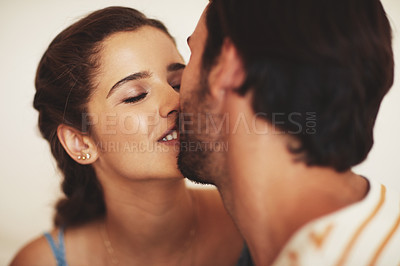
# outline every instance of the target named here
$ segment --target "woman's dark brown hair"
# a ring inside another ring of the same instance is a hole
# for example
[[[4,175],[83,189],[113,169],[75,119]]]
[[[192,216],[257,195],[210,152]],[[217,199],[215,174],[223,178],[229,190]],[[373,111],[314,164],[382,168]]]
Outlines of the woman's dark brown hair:
[[[145,15],[134,9],[122,7],[109,7],[92,13],[65,29],[52,41],[41,59],[37,70],[35,82],[36,92],[33,105],[39,113],[39,119],[38,126],[43,137],[49,142],[51,150],[64,177],[62,188],[66,198],[60,199],[56,205],[55,225],[72,226],[79,225],[91,221],[104,215],[106,211],[101,187],[96,177],[94,169],[91,165],[81,165],[71,159],[62,146],[57,136],[57,129],[60,124],[66,124],[90,135],[90,128],[85,124],[84,117],[91,94],[95,86],[92,81],[98,67],[98,54],[102,41],[113,33],[129,31],[133,31],[143,26],[151,26],[163,31],[172,39],[165,26],[159,21],[145,17]]]

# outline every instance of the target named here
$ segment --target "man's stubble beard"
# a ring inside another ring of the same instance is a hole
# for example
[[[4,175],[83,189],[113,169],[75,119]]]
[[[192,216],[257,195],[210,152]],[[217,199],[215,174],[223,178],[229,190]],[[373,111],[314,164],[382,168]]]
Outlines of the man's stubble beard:
[[[180,152],[178,156],[178,166],[183,175],[190,180],[196,183],[217,185],[227,175],[226,162],[226,151],[223,149],[216,150],[215,147],[219,147],[220,144],[226,143],[223,132],[210,132],[210,128],[207,124],[207,119],[211,119],[218,124],[221,123],[221,116],[212,112],[213,105],[208,94],[207,80],[203,79],[199,84],[195,90],[191,92],[190,102],[182,100],[182,112],[180,116],[179,126],[180,130],[180,141],[181,145]],[[189,127],[187,122],[191,123]]]

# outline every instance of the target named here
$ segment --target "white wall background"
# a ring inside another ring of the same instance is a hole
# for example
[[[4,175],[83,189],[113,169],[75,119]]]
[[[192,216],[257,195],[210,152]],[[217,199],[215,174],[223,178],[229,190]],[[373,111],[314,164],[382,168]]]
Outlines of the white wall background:
[[[112,5],[119,5],[137,8],[149,16],[162,20],[176,39],[180,50],[187,62],[190,53],[186,45],[186,39],[192,32],[202,11],[209,0],[72,0],[68,1],[54,0],[0,0],[0,164],[0,265],[6,265],[20,246],[33,237],[51,228],[51,220],[53,204],[59,195],[59,184],[60,180],[46,142],[42,140],[36,128],[37,114],[32,105],[34,93],[34,77],[37,64],[46,47],[59,32],[82,16],[97,9]],[[398,153],[400,146],[398,135],[400,131],[400,71],[397,67],[395,84],[384,101],[377,122],[375,132],[375,145],[366,162],[356,168],[357,172],[378,180],[400,191],[400,159]],[[400,63],[400,0],[382,0],[393,25],[396,61]]]

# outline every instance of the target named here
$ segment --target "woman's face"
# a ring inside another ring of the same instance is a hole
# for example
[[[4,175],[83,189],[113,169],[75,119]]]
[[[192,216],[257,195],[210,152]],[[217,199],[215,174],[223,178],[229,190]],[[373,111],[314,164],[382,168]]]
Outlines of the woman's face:
[[[89,113],[84,120],[90,121],[94,140],[98,146],[99,156],[94,165],[97,173],[131,179],[168,178],[182,177],[177,168],[178,142],[176,128],[176,119],[178,115],[179,103],[179,90],[184,63],[172,40],[162,31],[149,26],[144,26],[135,31],[115,33],[106,39],[102,44],[99,54],[99,70],[93,78],[95,89],[88,106]]]

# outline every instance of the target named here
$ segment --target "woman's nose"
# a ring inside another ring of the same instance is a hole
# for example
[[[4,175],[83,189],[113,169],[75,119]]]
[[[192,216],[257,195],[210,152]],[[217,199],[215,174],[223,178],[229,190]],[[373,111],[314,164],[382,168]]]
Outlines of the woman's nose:
[[[177,114],[179,110],[179,93],[173,88],[169,85],[166,87],[162,88],[163,92],[162,94],[161,92],[161,103],[159,111],[161,117],[165,117],[166,118],[172,115],[177,115]]]

